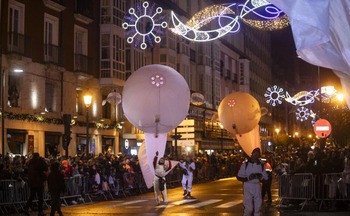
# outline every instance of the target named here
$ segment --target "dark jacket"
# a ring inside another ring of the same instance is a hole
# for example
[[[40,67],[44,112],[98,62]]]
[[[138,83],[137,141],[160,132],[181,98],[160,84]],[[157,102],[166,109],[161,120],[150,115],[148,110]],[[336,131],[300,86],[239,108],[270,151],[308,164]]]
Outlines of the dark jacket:
[[[60,193],[65,191],[66,189],[64,178],[64,175],[59,171],[51,171],[49,175],[47,180],[48,182],[48,188],[50,193]]]
[[[46,173],[48,170],[48,166],[44,159],[40,157],[36,158],[33,157],[29,162],[28,167],[28,183],[29,187],[43,187],[44,183],[46,180]]]

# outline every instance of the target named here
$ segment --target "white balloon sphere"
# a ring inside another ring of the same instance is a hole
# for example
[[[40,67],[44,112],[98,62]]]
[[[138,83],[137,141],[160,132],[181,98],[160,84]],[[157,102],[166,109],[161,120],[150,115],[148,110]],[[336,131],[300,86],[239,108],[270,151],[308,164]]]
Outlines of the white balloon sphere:
[[[132,74],[126,81],[123,91],[123,97],[122,106],[126,117],[134,126],[143,131],[149,133],[165,133],[175,128],[184,120],[188,113],[190,101],[190,91],[187,82],[177,71],[170,67],[162,65],[153,64],[145,66],[132,73]]]
[[[260,106],[257,100],[252,96],[248,93],[242,92],[233,92],[225,97],[221,102],[218,109],[219,119],[224,128],[230,132],[236,134],[242,134],[247,133],[252,130],[257,126],[259,122],[261,117],[261,113]]]

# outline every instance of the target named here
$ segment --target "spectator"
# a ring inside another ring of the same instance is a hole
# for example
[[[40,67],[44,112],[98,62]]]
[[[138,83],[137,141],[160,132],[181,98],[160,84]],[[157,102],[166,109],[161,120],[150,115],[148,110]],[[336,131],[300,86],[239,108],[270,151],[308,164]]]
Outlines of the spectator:
[[[39,153],[33,153],[32,158],[29,162],[28,167],[28,184],[30,188],[30,196],[25,207],[24,208],[24,213],[28,215],[29,215],[29,208],[32,208],[32,203],[35,196],[36,194],[38,198],[38,216],[44,216],[43,209],[43,200],[44,182],[46,181],[47,175],[48,167],[46,163],[42,157],[40,157]]]
[[[263,201],[266,193],[268,198],[267,202],[268,204],[272,203],[272,199],[271,188],[273,176],[272,173],[272,168],[268,161],[264,160],[266,161],[262,161],[262,164],[264,164],[264,167],[266,171],[268,177],[267,181],[262,181],[262,192],[261,190],[262,195],[262,199]]]
[[[60,165],[58,162],[53,162],[50,167],[50,172],[47,179],[48,183],[48,187],[51,197],[51,211],[50,216],[54,216],[56,211],[61,216],[63,216],[61,209],[60,193],[65,191],[66,187],[65,185],[64,176],[60,171],[59,169]]]
[[[64,177],[68,177],[72,176],[72,168],[68,161],[69,160],[63,160],[62,163]]]

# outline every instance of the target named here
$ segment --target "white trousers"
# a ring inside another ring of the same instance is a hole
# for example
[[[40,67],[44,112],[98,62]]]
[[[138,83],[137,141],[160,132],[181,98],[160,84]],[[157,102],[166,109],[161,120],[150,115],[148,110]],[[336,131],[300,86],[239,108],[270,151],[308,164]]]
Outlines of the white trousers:
[[[162,191],[159,190],[159,184],[158,177],[155,176],[154,179],[154,183],[153,181],[154,187],[154,191],[155,195],[156,203],[159,204],[161,199],[160,198],[159,194],[161,194],[163,199],[162,199],[164,203],[167,203],[168,201],[167,197],[167,193],[166,182],[164,185],[164,190]]]
[[[254,216],[260,216],[260,211],[262,203],[261,191],[260,184],[258,183],[247,183],[245,182],[243,186],[244,190],[244,196],[243,200],[244,210],[244,216],[251,216],[254,211]]]
[[[187,175],[183,175],[182,182],[182,184],[183,190],[187,190],[188,192],[192,192],[192,186],[193,178],[193,174],[191,173]],[[187,182],[187,186],[186,188],[186,184]]]

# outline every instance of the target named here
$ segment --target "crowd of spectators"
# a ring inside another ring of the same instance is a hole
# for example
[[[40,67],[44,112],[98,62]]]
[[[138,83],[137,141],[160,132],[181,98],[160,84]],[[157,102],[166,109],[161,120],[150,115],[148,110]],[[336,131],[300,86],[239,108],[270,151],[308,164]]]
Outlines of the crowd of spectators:
[[[127,188],[134,188],[140,177],[134,173],[141,173],[138,157],[134,155],[124,155],[120,154],[105,154],[91,155],[87,156],[83,155],[73,157],[45,158],[48,165],[54,161],[60,162],[62,171],[66,177],[71,177],[79,175],[86,176],[90,176],[92,181],[94,181],[96,189],[101,189],[106,181],[111,187],[117,182]],[[278,148],[270,152],[264,152],[263,155],[271,165],[276,176],[284,174],[303,173],[313,173],[311,174],[349,172],[350,170],[350,152],[349,148],[345,148],[327,147],[321,150],[319,147],[312,148],[308,143],[303,142],[299,147],[287,146],[284,148]],[[196,168],[194,175],[194,181],[197,182],[213,180],[220,178],[234,176],[236,175],[241,164],[248,157],[240,151],[230,153],[224,152],[216,152],[210,155],[206,154],[195,154],[192,159],[195,162]],[[0,180],[11,179],[27,180],[27,173],[26,168],[31,156],[18,156],[12,157],[8,154],[4,157],[0,156]],[[174,159],[169,155],[170,159]],[[350,180],[350,177],[345,180]]]

